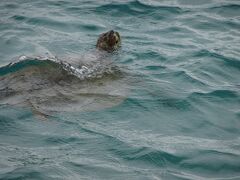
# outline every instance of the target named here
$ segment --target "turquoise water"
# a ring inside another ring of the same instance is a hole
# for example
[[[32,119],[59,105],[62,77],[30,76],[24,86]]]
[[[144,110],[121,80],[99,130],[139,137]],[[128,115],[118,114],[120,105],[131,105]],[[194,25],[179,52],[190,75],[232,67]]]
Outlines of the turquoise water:
[[[155,0],[117,1],[70,0],[66,1],[48,0],[35,1],[27,0],[1,0],[0,5],[0,170],[0,179],[204,179],[240,179],[240,30],[240,2],[236,0],[207,0],[195,1],[187,0],[159,1]],[[100,34],[111,29],[118,31],[122,37],[122,47],[118,52],[104,54],[95,50],[96,40]]]

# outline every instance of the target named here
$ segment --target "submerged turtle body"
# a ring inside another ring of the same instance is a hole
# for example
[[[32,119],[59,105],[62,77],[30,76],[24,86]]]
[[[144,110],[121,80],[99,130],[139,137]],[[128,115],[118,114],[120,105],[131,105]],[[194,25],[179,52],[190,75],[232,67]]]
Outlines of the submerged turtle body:
[[[101,50],[105,50],[106,51],[111,52],[117,49],[121,46],[121,38],[119,33],[115,31],[111,30],[112,31],[109,31],[100,35],[97,42],[96,47]]]

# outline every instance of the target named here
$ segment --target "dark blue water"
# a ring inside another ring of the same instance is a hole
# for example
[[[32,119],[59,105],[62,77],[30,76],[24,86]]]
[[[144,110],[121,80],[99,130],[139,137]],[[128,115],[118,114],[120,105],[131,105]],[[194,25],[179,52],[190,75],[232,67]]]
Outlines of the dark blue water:
[[[48,0],[35,1],[27,0],[1,0],[0,5],[0,173],[0,179],[144,179],[240,179],[240,30],[240,0],[177,0],[169,1],[145,0],[104,1],[70,0],[66,1]],[[122,48],[117,52],[105,54],[94,50],[98,35],[111,29],[118,31],[122,37]]]

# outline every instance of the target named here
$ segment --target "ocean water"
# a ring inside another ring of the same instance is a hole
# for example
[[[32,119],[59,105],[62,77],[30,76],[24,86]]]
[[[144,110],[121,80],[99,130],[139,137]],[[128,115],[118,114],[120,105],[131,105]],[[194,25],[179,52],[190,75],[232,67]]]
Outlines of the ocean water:
[[[0,179],[132,179],[232,179],[240,179],[240,0],[235,0],[111,0],[98,1],[94,0],[41,0],[37,1],[27,0],[0,0]],[[95,50],[98,35],[112,29],[118,31],[122,38],[122,47],[117,52],[106,53]]]

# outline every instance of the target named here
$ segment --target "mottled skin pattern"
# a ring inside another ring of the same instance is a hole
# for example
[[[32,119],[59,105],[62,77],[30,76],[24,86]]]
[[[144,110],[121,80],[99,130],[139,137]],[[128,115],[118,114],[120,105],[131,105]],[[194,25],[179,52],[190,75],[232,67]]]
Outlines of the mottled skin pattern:
[[[110,52],[111,52],[119,48],[121,44],[121,38],[118,32],[112,30],[110,31],[109,31],[100,35],[99,37],[96,45],[98,49],[103,50]]]

